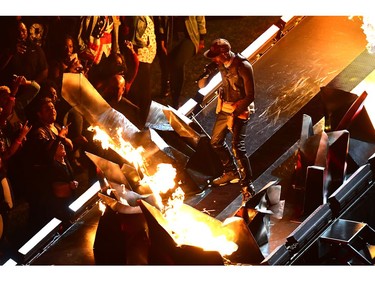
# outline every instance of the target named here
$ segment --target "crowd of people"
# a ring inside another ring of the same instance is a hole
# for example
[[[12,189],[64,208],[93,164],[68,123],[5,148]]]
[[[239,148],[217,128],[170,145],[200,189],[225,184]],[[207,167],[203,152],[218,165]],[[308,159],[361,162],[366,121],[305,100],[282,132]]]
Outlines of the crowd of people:
[[[29,231],[34,233],[50,219],[56,217],[69,224],[69,211],[67,207],[75,198],[82,183],[78,181],[77,174],[84,169],[89,170],[91,184],[95,181],[96,167],[86,159],[84,152],[91,140],[87,122],[61,95],[63,73],[82,73],[108,103],[126,117],[141,130],[145,128],[152,100],[151,64],[158,56],[161,70],[161,96],[171,97],[171,106],[178,109],[181,104],[181,93],[185,78],[185,66],[190,59],[205,50],[206,21],[204,16],[90,16],[14,17],[0,17],[5,31],[0,50],[0,177],[9,179],[13,189],[15,200],[26,200],[29,205]],[[224,107],[219,110],[212,145],[221,158],[225,173],[214,181],[214,185],[220,186],[239,181],[250,196],[254,194],[251,170],[244,145],[247,121],[251,112],[249,107],[254,100],[254,84],[251,65],[245,59],[234,54],[227,40],[215,41],[205,56],[213,61],[218,68],[225,82],[220,96],[225,105],[231,106],[229,111]],[[230,131],[235,135],[231,153],[224,142],[225,134]],[[229,155],[234,154],[234,161]]]
[[[152,100],[152,92],[151,65],[158,55],[162,76],[161,87],[163,96],[173,97],[169,105],[179,109],[181,91],[184,81],[184,66],[189,59],[203,50],[206,25],[204,16],[61,16],[2,16],[0,20],[4,29],[3,39],[0,48],[0,107],[1,177],[10,180],[15,201],[26,200],[29,205],[29,223],[31,232],[35,232],[51,218],[56,217],[64,221],[69,220],[67,207],[76,197],[76,189],[82,185],[77,178],[82,169],[89,169],[91,182],[95,181],[95,169],[83,152],[90,143],[92,133],[86,130],[89,124],[61,95],[63,73],[80,73],[85,76],[106,101],[114,108],[122,113],[136,126],[141,130],[145,128]]]

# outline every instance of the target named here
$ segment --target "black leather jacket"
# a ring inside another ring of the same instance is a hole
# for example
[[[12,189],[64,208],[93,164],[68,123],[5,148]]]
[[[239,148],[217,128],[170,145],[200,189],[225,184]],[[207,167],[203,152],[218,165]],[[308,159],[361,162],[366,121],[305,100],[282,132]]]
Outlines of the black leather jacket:
[[[236,54],[231,65],[227,69],[223,66],[219,66],[219,70],[221,74],[222,78],[222,89],[220,93],[222,100],[227,102],[231,102],[235,103],[235,110],[234,115],[238,115],[243,112],[247,110],[250,104],[254,101],[255,87],[254,81],[253,68],[249,61],[244,57],[240,54]]]

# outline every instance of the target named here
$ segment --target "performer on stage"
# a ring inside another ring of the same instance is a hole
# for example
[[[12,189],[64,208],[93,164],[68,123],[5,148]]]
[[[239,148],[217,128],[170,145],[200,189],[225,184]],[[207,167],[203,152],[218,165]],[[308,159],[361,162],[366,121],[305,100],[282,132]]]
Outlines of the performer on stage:
[[[256,193],[252,181],[252,171],[248,157],[246,153],[245,141],[247,125],[251,115],[254,111],[254,101],[255,93],[253,67],[249,61],[239,53],[234,53],[231,49],[230,43],[225,39],[220,38],[214,40],[211,45],[210,49],[205,52],[204,56],[210,59],[216,64],[222,78],[222,84],[219,90],[218,100],[216,110],[216,120],[212,131],[211,144],[223,164],[224,172],[221,176],[213,180],[214,186],[223,186],[232,183],[240,182],[242,188],[243,200],[247,201]],[[197,83],[202,87],[207,85],[212,75],[209,73]],[[230,131],[232,134],[232,154],[224,139]]]

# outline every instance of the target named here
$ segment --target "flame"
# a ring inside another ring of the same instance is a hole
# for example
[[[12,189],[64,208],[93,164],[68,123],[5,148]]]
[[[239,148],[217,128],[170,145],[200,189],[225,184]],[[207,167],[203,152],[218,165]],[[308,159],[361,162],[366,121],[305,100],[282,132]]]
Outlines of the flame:
[[[164,206],[162,202],[161,194],[164,194],[176,187],[175,178],[177,173],[175,168],[170,164],[161,163],[157,165],[157,169],[154,175],[149,175],[144,164],[144,158],[141,154],[145,151],[143,147],[134,148],[129,142],[125,141],[122,137],[123,132],[122,128],[114,129],[116,130],[115,141],[103,130],[98,126],[90,126],[87,130],[94,132],[93,139],[100,142],[103,149],[107,149],[111,148],[113,150],[130,163],[132,163],[136,169],[143,174],[139,183],[143,185],[149,186],[153,193],[160,209],[164,209]],[[177,200],[183,201],[185,197],[181,196],[177,197],[172,195],[176,201]]]
[[[97,126],[95,127],[89,127],[89,130],[94,132],[94,140],[100,141],[104,150],[110,148],[136,167],[140,168],[143,173],[139,184],[149,186],[156,200],[156,202],[162,214],[166,220],[166,227],[173,238],[178,245],[190,245],[200,247],[205,250],[213,251],[217,251],[223,256],[229,255],[238,249],[238,245],[227,238],[234,237],[234,233],[229,233],[231,231],[220,226],[216,227],[212,227],[203,220],[199,220],[195,215],[184,208],[184,203],[185,195],[182,189],[176,185],[175,179],[177,174],[176,169],[170,164],[161,163],[157,165],[157,169],[154,175],[149,175],[144,167],[142,154],[145,150],[141,147],[135,149],[130,143],[125,141],[122,137],[122,129],[117,129],[117,134],[116,141],[112,140],[104,130]],[[161,195],[173,191],[164,206]],[[126,202],[120,202],[126,204]]]
[[[150,185],[151,190],[155,193],[165,193],[169,191],[171,189],[175,187],[175,185],[176,169],[170,164],[166,164],[162,163],[157,165],[157,169],[156,173],[152,176],[144,177],[141,181],[141,183]]]
[[[145,172],[145,168],[143,164],[144,163],[142,155],[142,152],[144,152],[144,147],[139,147],[135,149],[130,143],[126,141],[122,138],[123,130],[122,128],[116,128],[116,142],[103,130],[98,126],[91,126],[87,129],[95,133],[93,139],[101,142],[102,149],[108,149],[110,148],[116,152],[122,157],[135,166],[136,169],[141,168],[142,172]]]
[[[101,213],[101,215],[104,215],[106,207],[106,205],[101,201],[99,201],[98,205],[99,203],[99,209]]]
[[[161,210],[166,209],[162,202],[161,194],[165,194],[170,190],[174,189],[176,185],[175,180],[176,174],[176,169],[170,164],[161,163],[157,165],[157,169],[154,175],[149,176],[145,175],[143,179],[139,182],[143,185],[148,185],[152,191],[154,195],[158,205]],[[184,198],[184,194],[179,196],[175,195],[181,192],[183,193],[182,189],[178,189],[180,190],[176,190],[168,200],[168,202],[173,202],[182,201],[183,203]],[[173,205],[178,203],[169,203]]]
[[[221,256],[228,256],[238,249],[238,245],[229,239],[227,238],[229,237],[233,238],[235,235],[231,230],[220,227],[211,227],[206,221],[201,221],[189,211],[183,208],[183,205],[181,201],[173,202],[173,207],[165,209],[164,215],[167,224],[166,227],[170,234],[178,245],[191,245],[199,247],[207,251],[218,251]]]

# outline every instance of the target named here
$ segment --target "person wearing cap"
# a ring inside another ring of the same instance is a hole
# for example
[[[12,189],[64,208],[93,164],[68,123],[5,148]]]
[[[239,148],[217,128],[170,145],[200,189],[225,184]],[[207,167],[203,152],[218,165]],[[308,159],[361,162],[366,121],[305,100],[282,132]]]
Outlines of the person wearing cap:
[[[253,68],[250,62],[240,54],[232,52],[230,43],[225,39],[220,38],[214,40],[211,45],[209,50],[204,52],[204,56],[216,63],[222,79],[222,83],[219,90],[216,112],[216,119],[213,127],[211,139],[211,144],[220,159],[223,166],[224,172],[221,176],[213,180],[213,186],[224,186],[230,183],[235,183],[239,182],[242,188],[243,200],[247,201],[256,193],[252,181],[252,169],[246,152],[245,141],[247,125],[251,115],[254,111],[254,105],[255,89]],[[199,81],[198,86],[203,87],[207,85],[212,75],[208,74]],[[225,140],[228,132],[232,132],[232,154]]]

